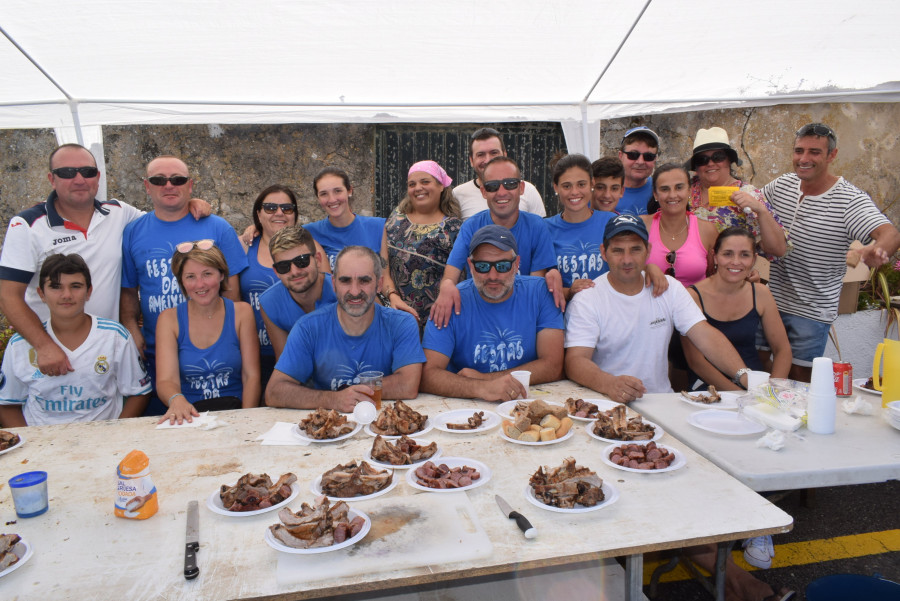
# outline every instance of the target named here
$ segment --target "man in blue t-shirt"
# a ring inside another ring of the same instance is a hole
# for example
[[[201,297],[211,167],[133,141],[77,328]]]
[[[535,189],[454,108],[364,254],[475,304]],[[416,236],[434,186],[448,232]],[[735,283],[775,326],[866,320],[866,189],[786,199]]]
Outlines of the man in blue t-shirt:
[[[617,206],[616,211],[621,214],[643,215],[657,211],[649,211],[648,204],[653,198],[652,175],[658,157],[660,144],[659,137],[654,131],[645,126],[640,126],[629,129],[624,136],[617,156],[623,163],[625,175],[625,188],[624,193]]]
[[[261,294],[259,299],[262,317],[277,360],[281,356],[288,334],[298,319],[316,309],[336,302],[331,274],[320,272],[319,268],[326,259],[317,249],[313,237],[304,227],[297,225],[283,228],[274,234],[268,244],[273,263],[273,268],[280,281]]]
[[[505,156],[498,156],[488,162],[484,169],[484,181],[480,189],[488,203],[488,210],[480,212],[464,222],[456,239],[441,280],[439,294],[432,308],[430,317],[439,328],[445,327],[450,320],[451,313],[460,314],[460,296],[457,284],[466,266],[470,242],[475,232],[487,225],[498,225],[508,229],[516,239],[519,250],[517,258],[519,268],[523,274],[543,277],[557,307],[563,310],[565,303],[562,279],[557,267],[556,255],[550,233],[543,219],[531,213],[519,211],[519,199],[524,190],[524,183],[518,165],[511,159]]]
[[[526,389],[509,374],[514,370],[526,370],[531,372],[530,384],[560,380],[563,376],[564,344],[564,320],[542,278],[517,275],[520,260],[516,239],[508,229],[497,225],[488,225],[478,230],[471,238],[467,262],[473,278],[458,284],[461,298],[461,316],[440,331],[432,321],[427,324],[423,343],[426,359],[422,377],[422,391],[443,396],[462,398],[480,398],[491,401],[506,401],[526,395]]]
[[[190,216],[189,206],[192,190],[192,184],[187,165],[175,156],[160,156],[148,163],[145,187],[152,201],[154,210],[129,223],[123,232],[122,245],[122,288],[120,302],[120,320],[130,332],[147,365],[155,384],[155,330],[158,317],[165,309],[176,306],[185,301],[170,266],[176,245],[183,242],[210,239],[223,253],[228,265],[229,276],[224,296],[236,302],[241,301],[238,274],[247,268],[247,259],[234,229],[222,217],[210,216],[197,220]],[[165,408],[157,399],[153,399],[147,409],[148,416],[163,412]],[[143,323],[139,329],[138,320],[142,315]]]
[[[382,399],[414,399],[417,395],[425,357],[419,339],[417,322],[410,314],[378,304],[375,298],[382,284],[382,268],[379,256],[364,246],[347,246],[336,257],[333,283],[337,304],[318,309],[299,319],[291,330],[266,391],[265,398],[269,406],[304,409],[325,408],[351,413],[358,402],[369,400],[374,391],[368,386],[357,383],[362,372],[379,371],[383,373]]]

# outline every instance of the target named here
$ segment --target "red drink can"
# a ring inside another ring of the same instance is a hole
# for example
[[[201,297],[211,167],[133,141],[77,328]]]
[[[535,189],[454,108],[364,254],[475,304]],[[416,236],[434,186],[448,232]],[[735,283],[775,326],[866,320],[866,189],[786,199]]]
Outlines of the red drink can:
[[[851,363],[833,362],[833,368],[834,382],[837,396],[850,396],[852,393],[852,367]]]

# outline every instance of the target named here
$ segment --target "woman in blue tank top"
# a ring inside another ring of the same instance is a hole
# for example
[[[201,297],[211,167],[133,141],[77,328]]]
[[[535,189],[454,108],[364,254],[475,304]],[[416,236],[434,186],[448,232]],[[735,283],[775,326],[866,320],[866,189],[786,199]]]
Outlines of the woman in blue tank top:
[[[705,315],[709,323],[724,333],[737,350],[747,366],[755,370],[764,370],[764,365],[756,350],[756,337],[760,324],[772,351],[771,377],[787,378],[792,359],[790,345],[773,297],[766,286],[748,282],[747,278],[756,261],[756,240],[750,231],[742,227],[729,227],[719,234],[713,247],[715,272],[709,277],[692,286],[688,290]],[[720,390],[739,390],[730,377],[718,371],[687,338],[681,337],[682,343],[691,371],[689,381],[692,389],[713,385]]]
[[[211,240],[178,243],[171,264],[172,270],[187,301],[160,314],[157,326],[157,395],[169,409],[160,421],[181,422],[199,416],[199,411],[257,407],[260,399],[259,344],[255,319],[250,305],[243,302],[235,303],[221,296],[226,286],[228,271],[224,256]]]
[[[269,251],[269,242],[274,234],[284,228],[296,224],[298,211],[296,195],[289,187],[276,183],[262,190],[254,202],[252,213],[255,231],[260,234],[245,246],[248,262],[248,268],[240,274],[240,285],[241,299],[250,304],[254,313],[260,349],[261,388],[263,392],[275,365],[275,354],[263,321],[260,309],[259,296],[279,280],[272,267],[273,261]]]

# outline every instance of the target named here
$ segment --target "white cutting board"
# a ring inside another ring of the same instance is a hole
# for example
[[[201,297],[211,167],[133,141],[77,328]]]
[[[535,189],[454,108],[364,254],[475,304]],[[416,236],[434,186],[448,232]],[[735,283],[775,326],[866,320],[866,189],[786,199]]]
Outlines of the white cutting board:
[[[494,548],[477,518],[474,508],[465,492],[447,493],[421,493],[404,496],[388,496],[350,505],[368,514],[372,521],[372,528],[365,538],[354,546],[332,552],[310,555],[294,555],[271,550],[278,555],[276,577],[279,586],[374,572],[382,572],[483,558],[491,555]]]

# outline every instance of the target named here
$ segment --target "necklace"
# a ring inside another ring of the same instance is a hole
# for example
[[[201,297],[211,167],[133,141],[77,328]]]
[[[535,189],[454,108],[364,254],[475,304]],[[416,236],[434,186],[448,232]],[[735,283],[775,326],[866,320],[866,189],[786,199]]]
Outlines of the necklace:
[[[671,235],[671,240],[674,241],[676,237],[686,230],[689,222],[687,217],[685,217],[685,223],[684,227],[673,235]],[[669,231],[668,233],[663,226],[661,218],[660,220],[659,227],[660,231],[661,231],[667,235],[669,235]]]
[[[201,312],[208,320],[212,319],[217,312],[220,304],[218,303],[217,302],[215,306],[210,313]],[[199,307],[198,306],[197,309],[199,313],[200,311]]]

